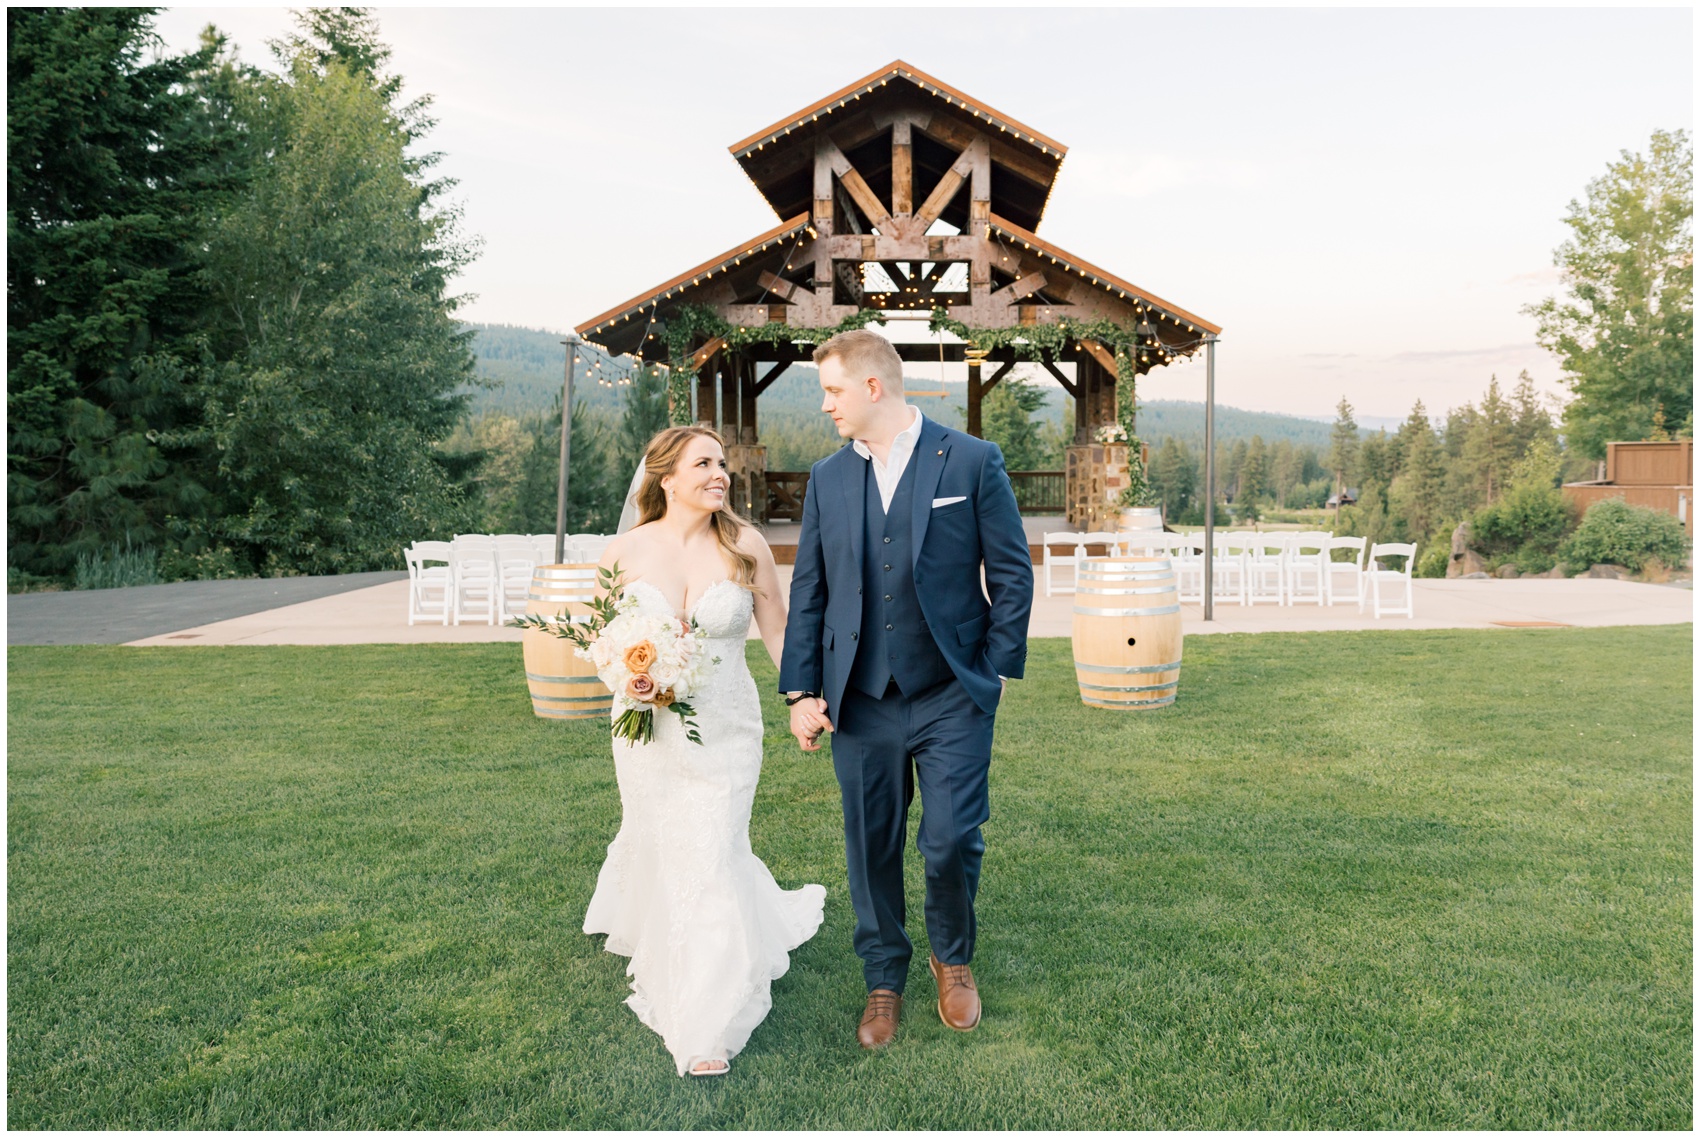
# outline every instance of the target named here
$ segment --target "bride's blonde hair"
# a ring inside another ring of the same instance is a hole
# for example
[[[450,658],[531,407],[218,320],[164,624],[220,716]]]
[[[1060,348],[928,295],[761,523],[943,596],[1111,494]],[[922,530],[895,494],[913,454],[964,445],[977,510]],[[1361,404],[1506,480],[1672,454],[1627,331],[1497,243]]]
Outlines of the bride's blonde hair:
[[[644,476],[637,495],[638,523],[642,525],[666,516],[668,505],[667,494],[661,483],[662,478],[675,474],[685,449],[695,437],[711,438],[725,452],[725,445],[721,436],[711,428],[693,425],[667,428],[656,434],[647,445],[644,457]],[[732,580],[753,591],[756,566],[756,559],[739,548],[738,543],[748,522],[731,509],[729,492],[720,508],[710,515],[709,522],[731,571]]]

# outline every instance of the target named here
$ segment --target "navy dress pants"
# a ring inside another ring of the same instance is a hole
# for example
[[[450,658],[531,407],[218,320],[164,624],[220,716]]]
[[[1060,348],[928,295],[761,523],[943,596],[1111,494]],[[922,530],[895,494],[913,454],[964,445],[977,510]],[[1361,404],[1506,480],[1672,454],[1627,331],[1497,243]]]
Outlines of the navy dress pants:
[[[925,922],[933,953],[945,964],[966,964],[972,960],[976,930],[974,904],[985,845],[980,828],[989,816],[987,781],[995,716],[979,708],[954,678],[908,696],[893,682],[878,700],[852,688],[845,691],[831,738],[832,757],[842,796],[850,894],[857,919],[853,945],[863,964],[868,989],[903,991],[913,949],[905,927],[903,856],[909,808],[918,782],[923,810],[917,844],[926,868]]]

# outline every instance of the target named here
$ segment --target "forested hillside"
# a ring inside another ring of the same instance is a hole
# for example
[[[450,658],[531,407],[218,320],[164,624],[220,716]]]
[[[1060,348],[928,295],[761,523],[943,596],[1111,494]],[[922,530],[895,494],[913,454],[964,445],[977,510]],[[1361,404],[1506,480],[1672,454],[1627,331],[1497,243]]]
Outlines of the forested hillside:
[[[468,388],[473,416],[490,411],[519,417],[555,407],[562,385],[565,356],[561,334],[506,325],[472,324],[478,376],[498,386]],[[763,440],[786,456],[785,464],[769,463],[773,469],[794,469],[824,455],[837,445],[829,424],[820,413],[814,368],[795,364],[761,397],[759,411]],[[1331,424],[1292,416],[1250,411],[1217,405],[1216,436],[1227,443],[1260,435],[1269,445],[1283,440],[1297,446],[1328,447]],[[1170,437],[1199,448],[1204,440],[1204,403],[1175,400],[1151,400],[1140,403],[1140,436],[1155,446]],[[618,410],[623,389],[596,381],[624,373],[625,367],[608,360],[599,373],[595,368],[576,370],[575,399],[594,409]],[[918,395],[914,400],[929,417],[958,428],[963,424],[965,384],[945,383],[946,398]],[[1059,387],[1037,387],[1045,399],[1033,418],[1061,426],[1071,401]],[[937,377],[911,377],[909,386],[917,393],[942,389]],[[818,454],[802,444],[805,439],[816,439]]]

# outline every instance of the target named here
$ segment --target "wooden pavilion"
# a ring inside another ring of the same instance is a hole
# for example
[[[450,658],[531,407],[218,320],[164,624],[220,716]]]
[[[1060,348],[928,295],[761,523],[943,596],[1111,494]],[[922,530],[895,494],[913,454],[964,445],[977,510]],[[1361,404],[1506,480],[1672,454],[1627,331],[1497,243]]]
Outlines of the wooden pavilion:
[[[939,311],[966,343],[896,345],[904,360],[968,362],[966,429],[980,434],[982,399],[1018,361],[1041,363],[1075,399],[1075,436],[1067,458],[1066,513],[1076,528],[1101,528],[1117,512],[1112,500],[1126,474],[1126,447],[1105,439],[1101,427],[1130,426],[1133,378],[1197,350],[1219,327],[1037,236],[1066,147],[899,60],[736,143],[729,150],[781,221],[777,226],[577,326],[578,333],[611,353],[674,366],[676,412],[694,395],[694,408],[674,417],[711,424],[729,441],[735,503],[759,522],[789,516],[801,505],[801,485],[768,476],[756,418],[758,398],[792,362],[808,362],[819,340],[885,312]],[[1118,379],[1129,413],[1118,417]]]

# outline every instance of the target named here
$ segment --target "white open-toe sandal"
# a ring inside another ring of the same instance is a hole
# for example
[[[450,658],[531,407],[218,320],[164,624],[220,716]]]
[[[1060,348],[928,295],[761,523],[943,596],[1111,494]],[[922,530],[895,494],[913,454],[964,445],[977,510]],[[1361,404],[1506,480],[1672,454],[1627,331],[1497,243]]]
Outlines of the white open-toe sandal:
[[[728,1060],[721,1058],[695,1060],[688,1069],[689,1074],[696,1077],[704,1077],[721,1076],[729,1073],[730,1065]]]

